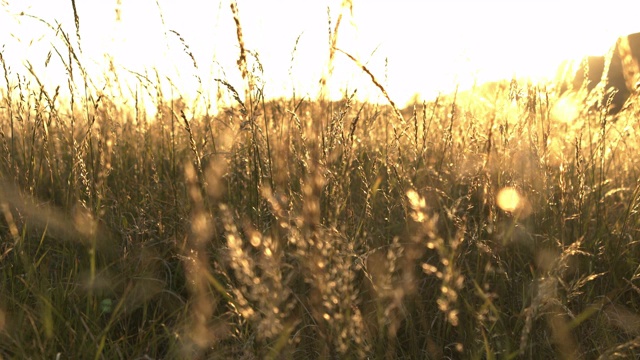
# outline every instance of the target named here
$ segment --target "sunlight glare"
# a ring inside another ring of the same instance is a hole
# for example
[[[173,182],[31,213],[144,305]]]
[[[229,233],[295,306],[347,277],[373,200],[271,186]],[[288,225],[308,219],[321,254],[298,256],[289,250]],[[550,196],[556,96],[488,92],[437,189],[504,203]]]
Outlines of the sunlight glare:
[[[525,218],[532,214],[532,210],[531,205],[527,199],[519,191],[512,187],[503,187],[498,193],[496,197],[496,204],[504,211],[511,213],[519,218]]]
[[[571,1],[549,2],[473,2],[462,0],[448,2],[380,1],[353,1],[353,13],[340,7],[341,1],[316,2],[239,0],[238,5],[247,49],[259,57],[250,59],[255,72],[259,64],[265,70],[260,75],[268,97],[308,96],[315,98],[319,93],[319,81],[327,66],[328,50],[327,3],[333,28],[341,11],[343,16],[339,30],[337,47],[353,55],[373,73],[397,103],[404,104],[417,94],[425,101],[456,89],[472,88],[473,84],[515,77],[537,81],[553,79],[562,60],[578,59],[584,55],[605,53],[619,35],[638,31],[633,15],[640,6],[619,0],[607,3],[606,8],[627,9],[612,16],[602,16],[603,6],[589,6]],[[77,2],[84,66],[99,73],[107,70],[112,60],[122,81],[136,82],[146,78],[153,84],[156,71],[167,83],[162,86],[166,97],[172,92],[192,98],[199,96],[213,96],[217,88],[216,78],[223,78],[241,90],[243,83],[237,68],[238,45],[228,1],[205,3],[194,0],[171,2],[166,0],[150,1],[121,1],[114,2]],[[27,59],[49,84],[64,84],[67,76],[59,60],[44,71],[44,63],[52,44],[62,51],[59,37],[33,17],[41,18],[53,25],[58,21],[75,44],[72,6],[61,0],[42,2],[28,0],[3,2],[0,20],[9,30],[0,35],[5,57],[14,69],[23,67]],[[387,102],[365,73],[344,55],[336,53],[333,75],[329,82],[330,97],[337,99],[356,89],[359,98],[379,102]]]
[[[503,210],[509,212],[513,212],[519,208],[521,200],[521,198],[517,190],[511,187],[506,187],[501,189],[498,194],[496,198],[496,202],[499,207]]]

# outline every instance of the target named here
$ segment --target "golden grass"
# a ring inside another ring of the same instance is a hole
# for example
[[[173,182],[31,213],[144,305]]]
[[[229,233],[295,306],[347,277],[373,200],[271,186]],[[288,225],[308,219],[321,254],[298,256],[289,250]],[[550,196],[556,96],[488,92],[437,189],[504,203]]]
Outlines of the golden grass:
[[[138,107],[139,98],[124,98],[121,92],[92,88],[88,77],[68,79],[73,97],[65,99],[47,92],[34,71],[22,77],[11,76],[0,53],[6,85],[0,103],[0,358],[271,358],[487,358],[606,358],[638,355],[638,312],[640,308],[638,231],[640,194],[637,137],[639,108],[635,102],[614,118],[587,110],[570,123],[551,115],[558,96],[540,85],[503,82],[445,96],[406,109],[358,102],[351,97],[335,102],[304,99],[266,99],[250,74],[237,3],[231,3],[240,49],[238,68],[246,84],[236,87],[223,78],[218,80],[238,103],[214,116],[200,114],[180,97],[166,101],[158,91],[156,117],[151,122]],[[68,47],[68,66],[84,74],[67,35],[61,35]],[[329,59],[334,57],[340,17],[330,30]],[[373,73],[344,51],[381,91],[385,90]]]

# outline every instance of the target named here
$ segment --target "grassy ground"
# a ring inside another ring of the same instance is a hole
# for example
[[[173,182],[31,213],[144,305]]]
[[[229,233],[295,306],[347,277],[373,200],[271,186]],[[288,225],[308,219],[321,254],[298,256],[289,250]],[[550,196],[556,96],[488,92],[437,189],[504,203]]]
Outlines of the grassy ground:
[[[0,104],[0,358],[159,359],[367,358],[414,359],[467,358],[634,358],[640,354],[640,278],[638,123],[640,107],[633,105],[615,118],[585,108],[572,123],[551,114],[558,95],[545,88],[507,82],[447,96],[400,111],[393,106],[358,103],[347,94],[341,102],[295,99],[266,100],[253,73],[245,72],[246,85],[225,86],[230,95],[245,88],[247,97],[216,115],[193,114],[195,106],[180,98],[156,97],[158,114],[151,118],[137,108],[122,106],[123,96],[69,82],[82,96],[65,100],[39,86],[36,73],[17,78],[4,68],[5,83]]]

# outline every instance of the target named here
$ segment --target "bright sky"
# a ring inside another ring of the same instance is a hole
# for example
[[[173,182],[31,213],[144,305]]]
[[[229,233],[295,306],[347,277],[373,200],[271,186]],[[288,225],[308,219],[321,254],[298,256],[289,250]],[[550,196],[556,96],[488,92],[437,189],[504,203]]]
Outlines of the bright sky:
[[[524,76],[536,78],[553,75],[562,60],[589,54],[603,54],[619,35],[640,31],[637,15],[640,11],[640,1],[609,0],[601,3],[563,0],[453,0],[447,1],[425,0],[353,0],[353,17],[346,9],[338,38],[338,47],[358,57],[381,81],[398,104],[404,104],[416,92],[428,99],[443,91],[451,91],[458,82],[467,87],[472,82]],[[110,54],[118,67],[140,73],[155,68],[163,75],[170,77],[182,93],[189,94],[198,86],[194,75],[199,74],[205,91],[216,88],[212,78],[223,77],[240,90],[242,83],[236,64],[238,48],[229,0],[206,1],[196,0],[76,0],[80,21],[84,65],[91,71],[104,71],[104,53]],[[269,97],[300,95],[318,96],[318,82],[326,66],[328,50],[327,5],[334,25],[341,9],[341,0],[320,1],[280,0],[237,0],[247,49],[256,51],[264,68],[265,95]],[[45,72],[44,63],[53,45],[66,56],[64,47],[54,33],[39,21],[22,13],[41,18],[54,25],[57,20],[76,42],[70,0],[0,0],[0,48],[13,73],[27,74],[25,63],[29,61],[44,82],[66,86],[66,73],[55,52]],[[378,91],[352,61],[338,52],[331,84],[333,97],[339,97],[342,88],[357,89],[360,96],[383,102]],[[169,30],[177,31],[191,50],[199,67],[195,70],[178,37]],[[299,35],[300,39],[292,62],[292,52]],[[121,21],[115,21],[118,6]]]

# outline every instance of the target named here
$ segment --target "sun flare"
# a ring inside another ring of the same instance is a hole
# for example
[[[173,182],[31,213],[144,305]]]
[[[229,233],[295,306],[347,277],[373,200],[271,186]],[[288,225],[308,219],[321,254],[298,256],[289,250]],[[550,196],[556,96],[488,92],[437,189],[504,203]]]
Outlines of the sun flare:
[[[529,1],[516,3],[456,1],[448,2],[415,2],[353,1],[351,9],[341,7],[340,1],[304,3],[288,0],[275,3],[248,0],[238,2],[246,49],[250,51],[250,65],[263,70],[262,78],[271,97],[286,97],[294,94],[314,97],[319,94],[319,79],[326,73],[329,54],[327,23],[334,29],[341,17],[337,47],[359,59],[387,90],[396,103],[404,104],[416,95],[424,99],[482,82],[515,77],[539,81],[553,78],[560,63],[567,59],[577,59],[587,54],[602,54],[612,45],[617,36],[636,31],[634,15],[640,6],[623,1],[607,3],[608,8],[628,9],[608,18],[601,16],[603,10],[594,6],[581,6],[575,2],[542,3]],[[235,27],[226,1],[207,3],[191,0],[178,3],[161,1],[125,1],[78,4],[80,47],[86,68],[98,72],[104,72],[116,66],[120,80],[131,79],[133,83],[156,76],[169,80],[165,86],[165,95],[174,90],[193,96],[215,93],[218,84],[214,79],[223,78],[241,89],[242,81],[236,67],[239,54]],[[46,4],[31,0],[3,2],[0,20],[7,29],[0,35],[5,61],[16,69],[25,66],[26,59],[43,81],[50,84],[64,84],[66,71],[51,48],[61,50],[60,35],[50,31],[58,25],[76,45],[73,9],[64,1],[51,1]],[[328,87],[332,98],[340,98],[357,89],[358,98],[384,102],[384,97],[355,63],[340,53],[336,53]]]

